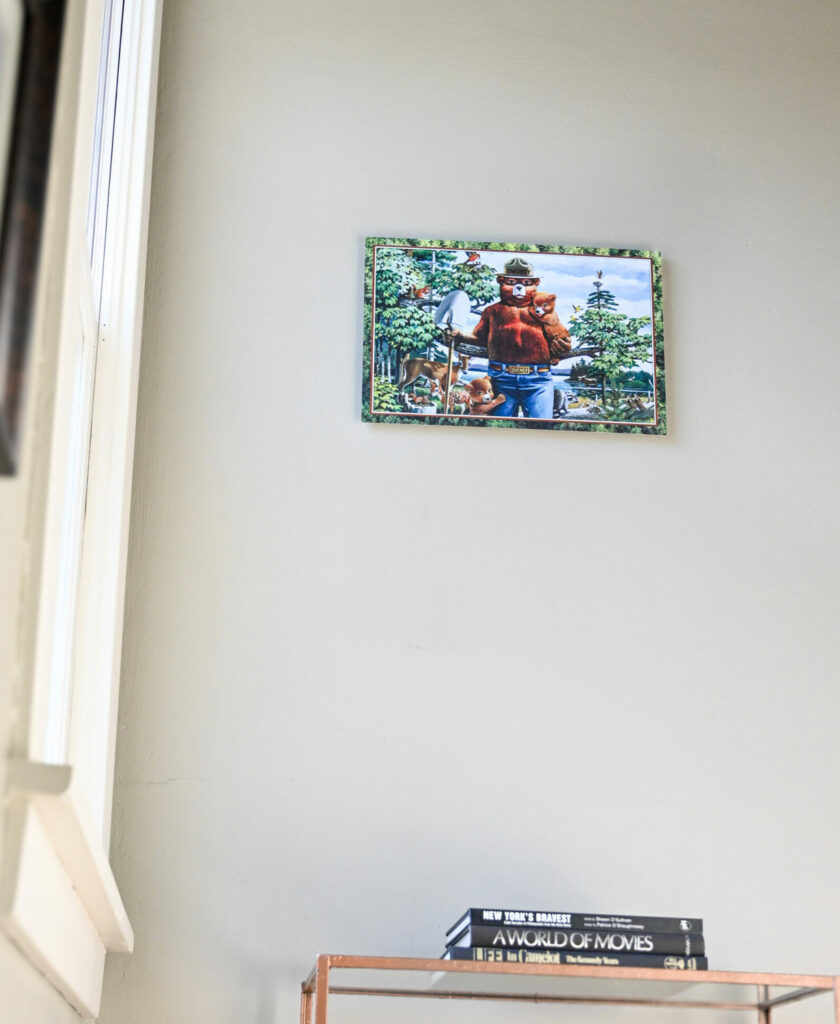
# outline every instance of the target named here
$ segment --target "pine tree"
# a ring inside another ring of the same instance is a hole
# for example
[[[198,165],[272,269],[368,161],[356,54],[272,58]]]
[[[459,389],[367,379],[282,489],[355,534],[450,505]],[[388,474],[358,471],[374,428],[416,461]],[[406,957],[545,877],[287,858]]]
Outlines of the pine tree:
[[[586,310],[570,322],[570,333],[592,350],[592,360],[582,370],[585,377],[591,377],[600,389],[602,407],[606,405],[608,385],[614,392],[612,405],[617,405],[620,398],[618,391],[620,379],[640,363],[653,358],[650,336],[639,333],[650,324],[650,317],[630,318],[618,311],[618,300],[603,284],[603,272],[599,270],[593,283],[594,289],[587,298]]]
[[[615,311],[618,307],[618,303],[613,293],[604,288],[602,277],[604,271],[598,270],[596,279],[593,283],[595,290],[588,296],[587,303],[587,307],[606,312]]]

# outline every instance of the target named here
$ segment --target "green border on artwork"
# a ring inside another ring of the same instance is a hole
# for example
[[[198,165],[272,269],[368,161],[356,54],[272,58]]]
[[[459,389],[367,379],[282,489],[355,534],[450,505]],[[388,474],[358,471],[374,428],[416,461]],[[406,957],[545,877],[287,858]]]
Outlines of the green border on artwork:
[[[410,423],[441,426],[467,426],[487,428],[521,428],[665,435],[667,431],[664,337],[662,306],[662,259],[659,251],[593,247],[572,247],[510,243],[399,238],[367,237],[365,241],[364,339],[362,377],[362,420],[366,422],[389,423]],[[371,412],[371,370],[373,335],[373,276],[375,247],[384,245],[411,248],[436,248],[572,255],[643,258],[651,261],[652,271],[656,420],[655,424],[640,424],[573,421],[555,421],[468,416],[420,416],[413,414]]]

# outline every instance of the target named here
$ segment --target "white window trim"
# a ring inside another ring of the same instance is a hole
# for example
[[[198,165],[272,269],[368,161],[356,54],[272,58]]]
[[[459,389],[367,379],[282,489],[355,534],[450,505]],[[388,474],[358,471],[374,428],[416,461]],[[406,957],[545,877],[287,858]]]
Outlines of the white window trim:
[[[43,500],[45,513],[32,516],[33,571],[21,601],[21,628],[19,728],[6,769],[2,858],[0,862],[0,924],[29,958],[85,1019],[98,1016],[106,951],[130,952],[134,937],[108,859],[128,531],[162,0],[129,0],[131,44],[123,56],[115,133],[108,233],[119,243],[108,247],[103,268],[100,325],[94,344],[96,361],[86,473],[85,506],[79,559],[68,553],[67,509],[78,496],[79,473],[68,447],[69,426],[78,421],[79,305],[90,300],[80,282],[80,253],[89,252],[86,230],[95,104],[102,36],[102,0],[67,0],[55,134],[35,316],[33,353],[49,348],[49,334],[58,338],[54,392],[37,398],[51,407],[31,415],[52,420],[48,475],[33,474],[33,505]],[[50,746],[50,719],[55,714],[55,667],[67,677],[70,712],[63,759]]]

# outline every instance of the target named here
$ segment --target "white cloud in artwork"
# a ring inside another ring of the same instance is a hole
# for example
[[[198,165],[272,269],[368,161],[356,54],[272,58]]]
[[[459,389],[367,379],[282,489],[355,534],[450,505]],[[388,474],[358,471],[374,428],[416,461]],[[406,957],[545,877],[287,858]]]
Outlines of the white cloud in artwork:
[[[479,250],[481,262],[502,274],[505,263],[518,255],[533,266],[535,276],[540,278],[539,290],[557,295],[556,312],[563,324],[568,326],[576,308],[586,309],[587,298],[593,292],[597,271],[602,271],[602,285],[616,297],[619,312],[629,317],[653,317],[651,274],[651,262],[648,258],[572,255],[490,250]],[[459,263],[463,262],[466,250],[450,250],[457,254]],[[644,333],[651,333],[648,327]]]
[[[652,316],[651,268],[647,258],[564,255],[506,252],[482,250],[480,254],[482,262],[502,273],[505,263],[518,254],[534,266],[534,274],[540,278],[539,290],[554,293],[557,297],[557,313],[564,322],[573,314],[574,306],[586,307],[587,298],[593,291],[597,271],[601,270],[603,286],[613,293],[618,303],[618,311],[630,316]]]

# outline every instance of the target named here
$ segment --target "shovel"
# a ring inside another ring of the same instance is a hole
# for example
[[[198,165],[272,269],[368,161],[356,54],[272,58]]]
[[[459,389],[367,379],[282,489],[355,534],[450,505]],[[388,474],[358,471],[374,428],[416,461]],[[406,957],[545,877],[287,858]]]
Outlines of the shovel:
[[[471,301],[468,294],[462,290],[457,289],[447,293],[436,310],[434,318],[434,322],[444,333],[448,340],[448,354],[446,384],[443,411],[444,416],[449,414],[451,381],[454,359],[454,343],[456,331],[468,329],[472,326],[471,321],[475,321],[475,315],[471,310]]]

